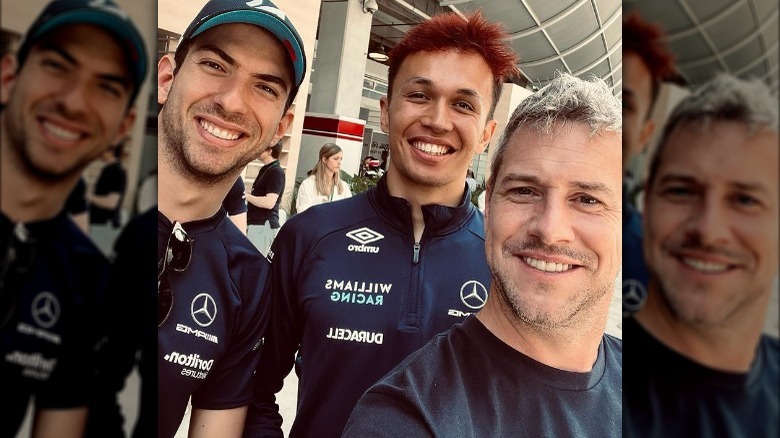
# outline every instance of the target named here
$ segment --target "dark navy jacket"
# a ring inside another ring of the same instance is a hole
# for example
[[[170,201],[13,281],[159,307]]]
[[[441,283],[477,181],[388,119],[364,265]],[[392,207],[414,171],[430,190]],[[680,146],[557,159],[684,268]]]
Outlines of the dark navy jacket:
[[[626,187],[623,186],[623,217],[622,221],[623,227],[622,276],[623,316],[627,317],[635,313],[642,308],[647,298],[648,273],[643,254],[643,240],[642,217],[638,210],[627,200]]]
[[[192,407],[203,409],[229,409],[247,405],[251,398],[251,382],[259,354],[262,333],[268,321],[271,295],[267,290],[269,267],[267,262],[252,244],[229,220],[223,208],[210,218],[181,224],[188,235],[194,239],[191,262],[184,272],[168,272],[168,276],[174,299],[170,316],[158,329],[158,354],[157,361],[158,383],[158,437],[173,437],[184,415],[188,399],[192,395]],[[158,213],[158,260],[163,257],[173,225],[162,213]]]
[[[319,205],[291,218],[281,229],[271,249],[274,301],[274,311],[256,375],[254,400],[247,417],[245,436],[282,436],[275,396],[293,366],[296,350],[300,349],[302,364],[300,372],[297,415],[290,436],[340,436],[351,411],[362,393],[410,354],[484,305],[490,278],[485,257],[483,216],[469,201],[466,190],[458,208],[432,205],[422,207],[426,226],[419,245],[415,245],[410,204],[405,199],[390,197],[384,177],[374,189],[341,201]]]

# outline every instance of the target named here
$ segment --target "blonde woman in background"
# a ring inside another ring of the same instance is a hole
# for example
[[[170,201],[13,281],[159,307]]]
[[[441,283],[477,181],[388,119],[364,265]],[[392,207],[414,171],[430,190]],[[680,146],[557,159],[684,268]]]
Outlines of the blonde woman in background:
[[[311,206],[347,198],[352,196],[351,191],[346,183],[340,179],[340,171],[343,154],[342,149],[334,143],[326,143],[320,148],[318,162],[310,172],[308,177],[301,183],[298,192],[296,204],[297,213],[301,213]]]

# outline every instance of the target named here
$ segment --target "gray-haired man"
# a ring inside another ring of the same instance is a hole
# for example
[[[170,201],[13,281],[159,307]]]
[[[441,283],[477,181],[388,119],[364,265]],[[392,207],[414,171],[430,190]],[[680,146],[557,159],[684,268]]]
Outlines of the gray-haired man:
[[[657,437],[678,436],[777,436],[780,429],[780,343],[761,333],[778,265],[778,129],[777,100],[761,82],[745,82],[723,74],[681,101],[670,116],[650,167],[646,185],[644,253],[650,275],[648,301],[634,317],[624,320],[624,335],[631,347],[627,350],[624,413],[625,436]]]
[[[587,82],[565,74],[525,100],[515,111],[496,150],[487,187],[486,222],[486,253],[492,280],[486,307],[446,334],[439,335],[366,392],[353,412],[346,429],[346,437],[379,436],[620,436],[622,341],[604,334],[613,287],[621,262],[621,105],[602,81]]]

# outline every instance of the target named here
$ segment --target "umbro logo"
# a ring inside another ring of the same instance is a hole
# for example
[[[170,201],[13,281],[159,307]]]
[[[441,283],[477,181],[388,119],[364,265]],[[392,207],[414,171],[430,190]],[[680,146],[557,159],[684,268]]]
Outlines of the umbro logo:
[[[367,227],[361,227],[363,228],[356,229],[346,233],[346,236],[360,244],[358,245],[350,244],[347,249],[352,252],[369,253],[378,253],[380,249],[378,246],[368,246],[367,244],[378,241],[384,238],[383,235]]]
[[[383,239],[384,237],[383,235],[367,227],[363,227],[355,230],[353,230],[347,233],[346,236],[362,245],[365,245]]]

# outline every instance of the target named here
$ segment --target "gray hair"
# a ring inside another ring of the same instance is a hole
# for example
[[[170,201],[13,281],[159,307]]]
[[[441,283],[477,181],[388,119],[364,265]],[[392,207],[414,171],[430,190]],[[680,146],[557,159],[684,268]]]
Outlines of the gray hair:
[[[587,81],[562,72],[546,86],[534,94],[524,99],[517,107],[513,113],[496,148],[491,165],[491,175],[487,186],[492,186],[503,162],[507,145],[515,133],[521,128],[544,134],[551,134],[565,125],[572,122],[588,125],[591,137],[605,133],[622,135],[622,105],[620,100],[613,95],[609,87],[603,80],[594,76]]]
[[[763,82],[757,79],[751,80],[740,79],[725,73],[720,73],[680,101],[675,107],[667,120],[660,140],[652,158],[648,176],[648,183],[652,182],[658,166],[662,149],[675,129],[682,126],[706,129],[714,122],[735,122],[747,126],[751,134],[762,129],[778,131],[778,118],[777,99]]]

